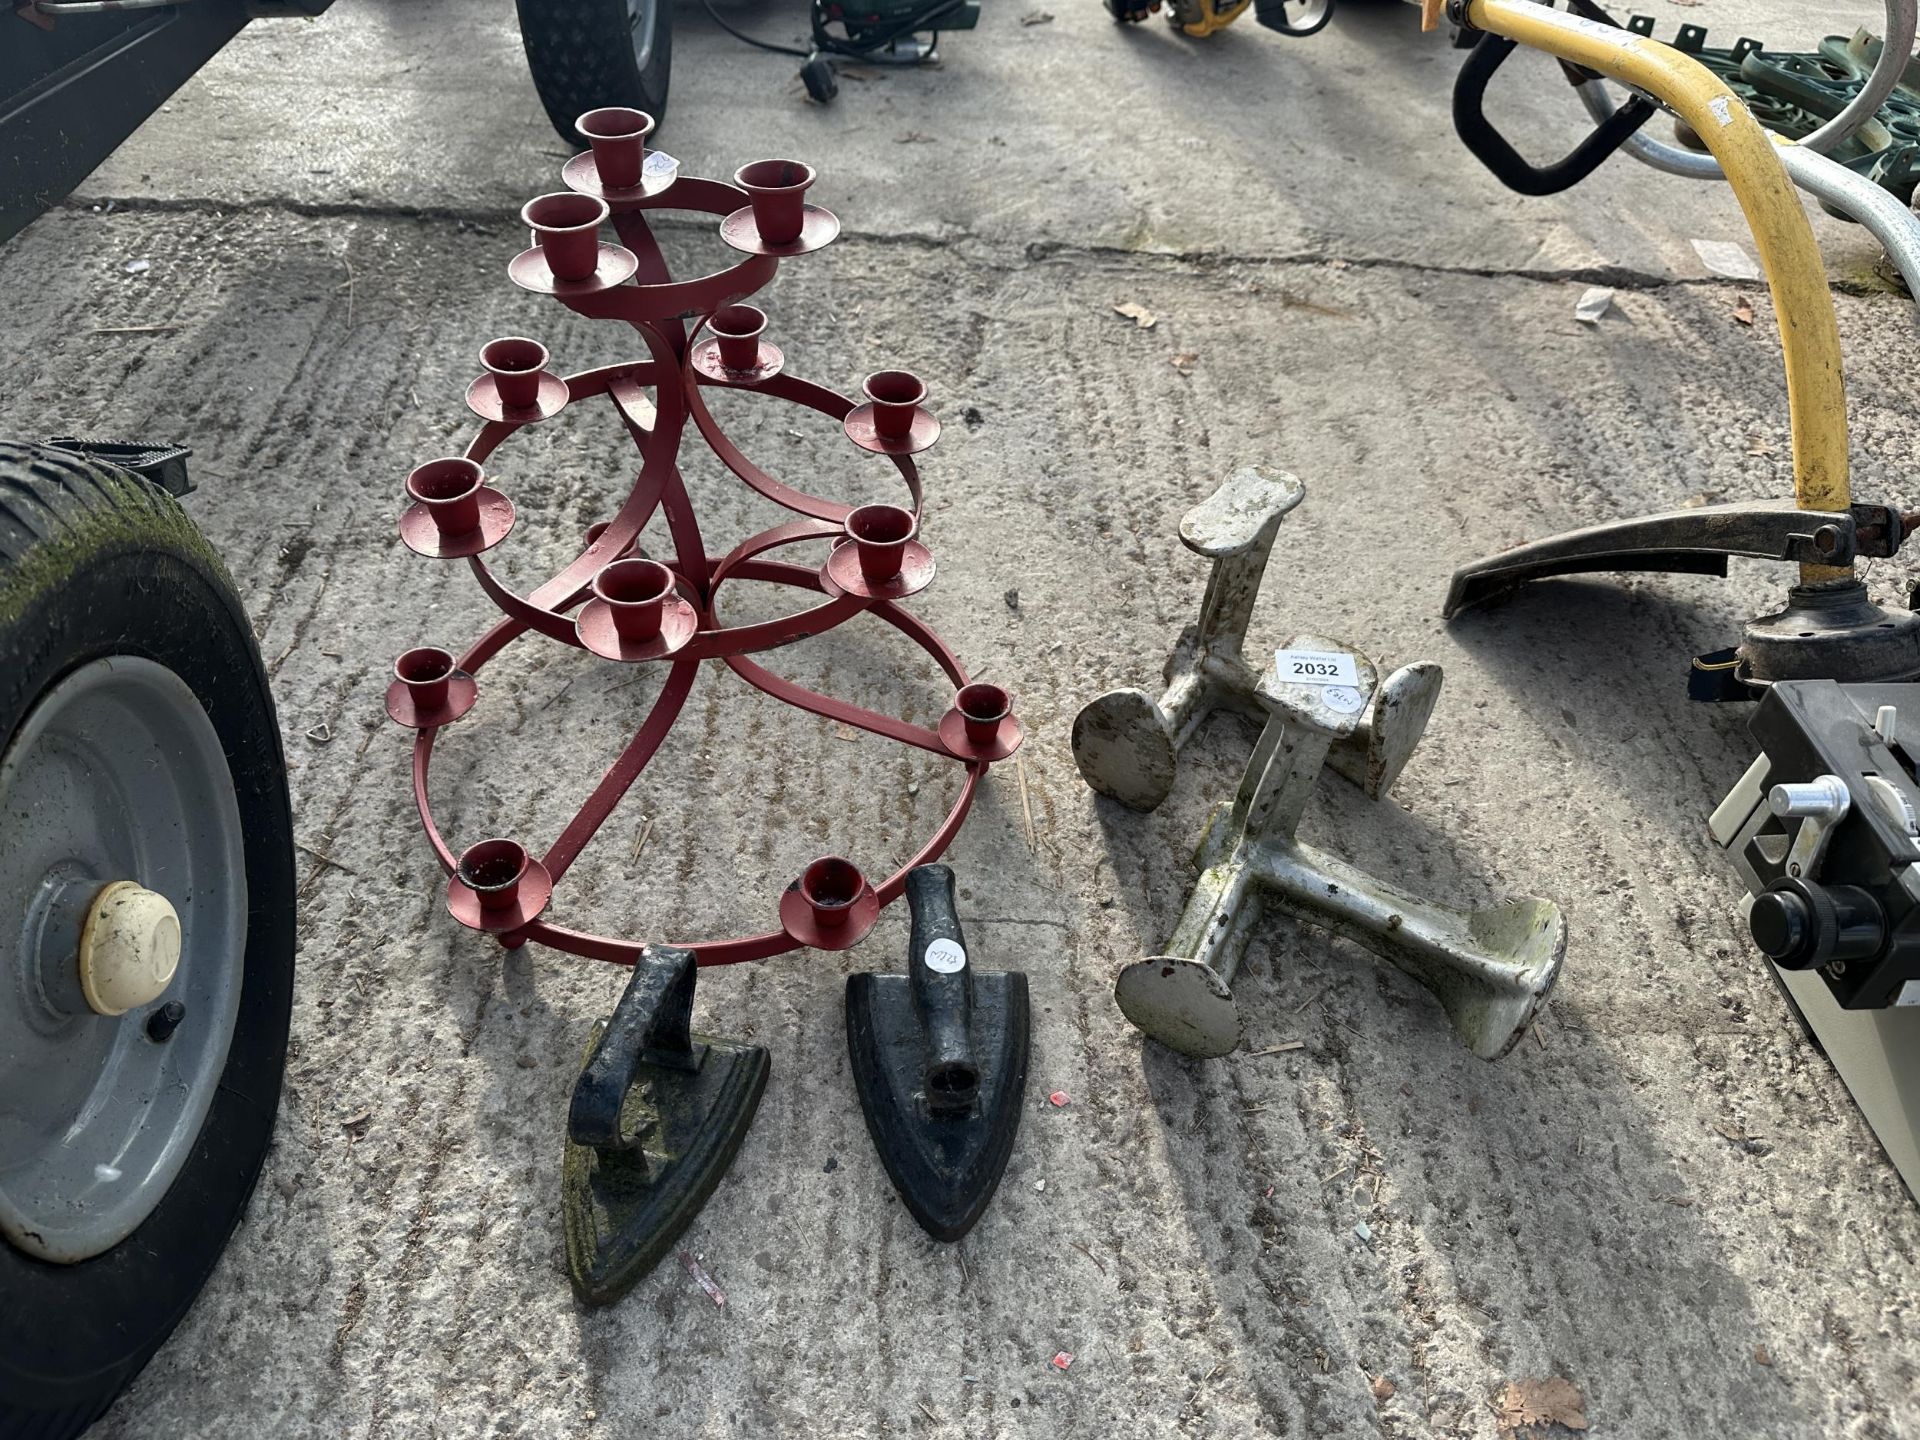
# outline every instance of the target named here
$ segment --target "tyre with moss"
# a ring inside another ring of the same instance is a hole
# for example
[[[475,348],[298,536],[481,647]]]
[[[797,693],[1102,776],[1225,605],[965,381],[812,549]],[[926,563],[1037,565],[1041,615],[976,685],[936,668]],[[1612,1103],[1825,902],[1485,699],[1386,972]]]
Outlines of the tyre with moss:
[[[278,725],[256,642],[231,580],[205,540],[173,499],[135,474],[60,450],[0,441],[0,1436],[55,1440],[79,1434],[108,1409],[186,1315],[243,1216],[270,1143],[284,1073],[293,985],[295,900],[291,815]]]

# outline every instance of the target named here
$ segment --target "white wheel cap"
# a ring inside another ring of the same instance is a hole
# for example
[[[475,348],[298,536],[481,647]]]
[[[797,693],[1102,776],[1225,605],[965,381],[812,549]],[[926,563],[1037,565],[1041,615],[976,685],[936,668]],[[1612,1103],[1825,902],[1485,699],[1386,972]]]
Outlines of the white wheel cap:
[[[115,1017],[153,1002],[163,994],[176,972],[181,950],[181,931],[177,913],[165,897],[127,880],[106,885],[96,897],[83,922],[78,949],[79,978],[86,1001],[97,1014]]]

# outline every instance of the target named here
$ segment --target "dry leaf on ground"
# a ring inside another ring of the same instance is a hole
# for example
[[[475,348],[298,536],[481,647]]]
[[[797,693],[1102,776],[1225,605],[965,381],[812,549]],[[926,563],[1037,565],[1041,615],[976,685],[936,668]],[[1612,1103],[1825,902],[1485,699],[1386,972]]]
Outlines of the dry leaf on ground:
[[[1134,321],[1137,327],[1143,329],[1151,329],[1157,322],[1157,317],[1149,310],[1136,302],[1115,303],[1112,307],[1114,313]]]
[[[1560,1377],[1508,1381],[1494,1405],[1498,1425],[1504,1433],[1513,1434],[1524,1429],[1534,1432],[1538,1427],[1557,1426],[1570,1431],[1584,1431],[1589,1427],[1584,1412],[1584,1398],[1578,1387]]]
[[[1751,327],[1755,322],[1755,315],[1751,300],[1746,295],[1738,295],[1734,310],[1734,319],[1739,323]]]

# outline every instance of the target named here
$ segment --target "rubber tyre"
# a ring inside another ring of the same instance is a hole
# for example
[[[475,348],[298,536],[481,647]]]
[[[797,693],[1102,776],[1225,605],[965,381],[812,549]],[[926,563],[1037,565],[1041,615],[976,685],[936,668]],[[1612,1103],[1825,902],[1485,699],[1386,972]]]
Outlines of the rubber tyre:
[[[184,1169],[155,1210],[128,1239],[97,1258],[68,1266],[40,1262],[0,1239],[0,1436],[5,1440],[59,1440],[79,1434],[104,1413],[177,1326],[208,1279],[248,1202],[270,1143],[286,1059],[294,975],[295,883],[291,814],[277,720],[252,629],[221,562],[175,501],[137,476],[58,451],[0,441],[0,749],[11,738],[38,697],[77,666],[108,655],[141,656],[170,668],[193,689],[220,738],[232,776],[245,839],[248,929],[239,1014],[215,1100]]]
[[[672,47],[671,0],[657,0],[654,10],[654,37],[647,64],[642,69],[634,55],[627,0],[516,0],[520,28],[532,78],[548,117],[564,143],[574,150],[586,148],[574,125],[577,117],[589,110],[606,106],[624,106],[644,111],[657,121],[664,120],[668,99]]]

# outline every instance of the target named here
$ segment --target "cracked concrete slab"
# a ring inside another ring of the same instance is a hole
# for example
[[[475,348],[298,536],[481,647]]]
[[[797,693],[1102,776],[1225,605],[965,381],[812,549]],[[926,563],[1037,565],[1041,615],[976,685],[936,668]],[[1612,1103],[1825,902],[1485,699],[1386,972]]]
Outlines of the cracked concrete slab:
[[[517,205],[557,164],[512,54],[510,19],[446,6],[337,6],[312,53],[260,26],[90,184],[126,204],[51,214],[0,254],[11,340],[0,357],[0,425],[11,433],[167,433],[193,442],[202,490],[188,504],[234,568],[274,670],[304,852],[301,976],[286,1105],[263,1185],[212,1287],[101,1435],[1496,1435],[1489,1400],[1507,1379],[1559,1373],[1583,1388],[1594,1434],[1895,1437],[1920,1424],[1920,1215],[1746,945],[1704,815],[1751,758],[1740,711],[1687,705],[1683,667],[1777,597],[1778,571],[1560,585],[1445,628],[1437,611],[1454,566],[1519,539],[1699,497],[1756,498],[1790,491],[1779,347],[1767,301],[1666,263],[1723,196],[1627,168],[1521,222],[1449,137],[1393,112],[1421,148],[1365,148],[1299,112],[1369,82],[1410,105],[1439,105],[1445,54],[1386,44],[1397,9],[1358,6],[1319,49],[1236,28],[1212,51],[1110,32],[1093,1],[1023,33],[1000,11],[935,74],[871,80],[822,113],[783,95],[784,65],[687,24],[668,148],[713,173],[775,147],[823,160],[822,198],[850,222],[842,243],[785,268],[763,302],[795,372],[846,390],[884,361],[926,375],[948,431],[925,465],[939,580],[914,606],[1015,697],[1030,734],[1023,772],[997,771],[954,850],[962,918],[984,963],[1027,970],[1035,1002],[1033,1101],[999,1199],[960,1246],[928,1242],[891,1194],[854,1103],[839,1012],[845,973],[899,962],[903,913],[849,956],[802,955],[702,976],[698,1023],[771,1048],[774,1077],[746,1148],[687,1238],[728,1298],[720,1310],[671,1263],[610,1311],[578,1310],[560,1270],[560,1119],[579,1050],[624,977],[538,948],[506,956],[447,920],[407,791],[407,740],[379,714],[388,658],[409,644],[470,639],[492,613],[463,570],[420,562],[393,535],[401,476],[469,433],[459,397],[485,338],[531,332],[574,370],[633,349],[505,283]],[[1066,747],[1077,705],[1112,684],[1151,684],[1206,580],[1175,528],[1231,466],[1279,463],[1310,487],[1281,532],[1253,635],[1340,634],[1388,661],[1441,660],[1448,680],[1427,739],[1386,804],[1329,779],[1302,834],[1431,897],[1474,905],[1531,892],[1567,909],[1573,943],[1551,1015],[1507,1062],[1473,1061],[1425,994],[1348,943],[1280,920],[1265,926],[1241,974],[1248,1045],[1224,1062],[1190,1062],[1139,1041],[1110,1001],[1112,971],[1163,942],[1185,899],[1189,849],[1252,738],[1224,717],[1204,730],[1166,806],[1142,817],[1090,796]],[[781,708],[717,673],[562,896],[557,917],[626,934],[703,937],[763,924],[779,886],[825,849],[888,869],[937,823],[954,791],[949,768]],[[446,738],[433,796],[452,837],[554,833],[660,683],[524,642],[490,668],[477,712]],[[517,436],[494,467],[522,513],[503,569],[524,590],[554,570],[624,490],[630,453],[604,407]],[[1859,495],[1897,499],[1915,443],[1912,306],[1887,294],[1843,294]],[[917,719],[945,706],[931,666],[877,626],[853,626],[775,657],[779,673]],[[850,500],[894,493],[828,426],[735,395],[719,418],[770,469]],[[1561,221],[1649,278],[1595,328],[1572,320],[1586,250],[1539,259]],[[712,534],[744,535],[771,512],[707,460],[688,479]],[[1231,115],[1236,159],[1165,164],[1183,101]],[[241,120],[276,105],[307,120],[299,150],[333,175],[296,177],[289,137]],[[675,224],[669,249],[688,272],[720,255],[705,226]],[[1355,199],[1347,154],[1378,156],[1377,209]],[[1888,599],[1912,570],[1881,560],[1869,578]],[[1024,138],[998,173],[987,126]],[[1427,230],[1359,220],[1394,212],[1437,216]],[[779,597],[745,593],[740,618],[774,613]],[[1150,330],[1111,313],[1126,300],[1156,313]],[[1336,206],[1318,231],[1292,210]]]

